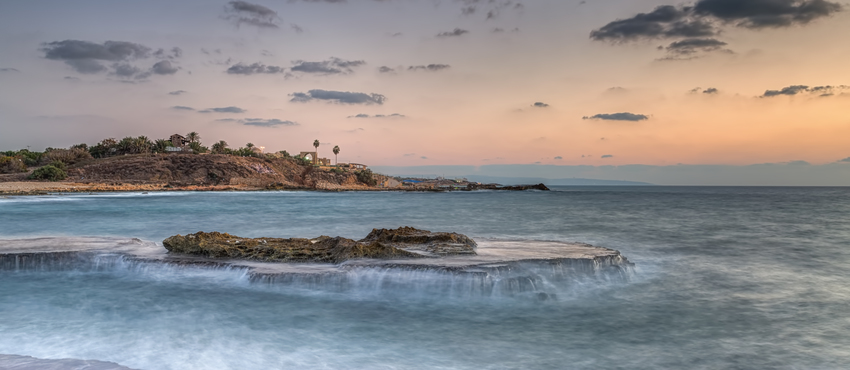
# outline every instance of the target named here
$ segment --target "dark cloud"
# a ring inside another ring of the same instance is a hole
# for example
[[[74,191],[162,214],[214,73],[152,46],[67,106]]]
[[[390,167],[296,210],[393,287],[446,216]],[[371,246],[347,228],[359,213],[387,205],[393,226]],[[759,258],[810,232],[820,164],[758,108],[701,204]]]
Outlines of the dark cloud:
[[[353,68],[366,64],[366,62],[362,60],[357,60],[351,61],[333,57],[328,60],[316,62],[309,62],[300,60],[294,61],[291,71],[296,72],[323,74],[345,74],[353,72]]]
[[[243,109],[238,107],[232,106],[228,106],[230,107],[211,108],[199,111],[197,112],[204,113],[243,113],[247,111]]]
[[[304,31],[304,29],[300,26],[296,24],[290,24],[291,29],[296,33],[298,34],[302,34]]]
[[[612,155],[603,155],[600,157],[604,159],[607,158],[611,158],[614,156]]]
[[[381,73],[388,73],[395,72],[395,69],[386,66],[382,66],[378,68],[378,71]]]
[[[631,18],[615,20],[600,28],[591,32],[590,36],[592,40],[623,42],[643,38],[701,37],[716,35],[715,27],[706,20],[692,17],[688,8],[684,8],[667,5],[657,7],[649,13],[639,13]]]
[[[160,75],[167,74],[174,74],[178,69],[168,59],[176,59],[182,55],[182,50],[176,47],[167,52],[162,48],[153,53],[149,47],[136,43],[120,41],[107,41],[102,44],[79,40],[65,40],[42,44],[41,50],[47,59],[64,61],[68,65],[78,72],[84,74],[95,74],[111,70],[111,75],[126,78],[144,79],[155,73]],[[156,63],[150,70],[144,70],[130,63],[135,60],[148,58],[152,56],[167,59]],[[102,62],[112,62],[108,68]]]
[[[49,59],[66,61],[71,60],[93,60],[116,61],[123,61],[148,57],[151,49],[143,45],[130,42],[116,41],[107,41],[102,44],[78,40],[65,40],[53,42],[43,44],[42,51],[45,52],[45,57]]]
[[[712,38],[693,38],[673,42],[666,47],[667,52],[679,55],[691,55],[701,51],[702,52],[708,52],[720,50],[728,43]]]
[[[79,79],[80,78],[69,76],[65,76],[64,79],[67,80],[78,81]]]
[[[296,122],[287,120],[271,119],[267,119],[250,118],[246,119],[243,119],[236,121],[244,125],[251,126],[267,127],[288,126],[293,126],[300,125]]]
[[[233,65],[226,70],[226,73],[231,74],[243,75],[264,74],[271,74],[282,73],[286,70],[284,68],[277,66],[269,66],[259,63],[254,63],[250,65],[246,65],[241,63],[236,63],[238,64]]]
[[[407,116],[401,114],[395,113],[387,115],[379,114],[372,116],[368,114],[361,114],[363,113],[352,116],[348,116],[348,118],[403,118]]]
[[[599,120],[604,120],[627,121],[637,121],[646,120],[650,117],[642,114],[636,114],[625,112],[620,113],[606,114],[598,114],[591,116],[586,116],[582,119]]]
[[[843,159],[838,161],[838,162],[849,163],[850,163],[850,157],[848,157]]]
[[[435,36],[439,38],[456,37],[461,36],[470,32],[467,30],[462,29],[458,28],[456,28],[452,31],[445,32],[441,32]]]
[[[708,88],[704,90],[701,92],[704,94],[715,94],[719,93],[719,90],[716,88]]]
[[[542,108],[549,107],[549,104],[548,104],[541,102],[536,102],[532,105],[533,107]]]
[[[457,0],[462,4],[461,11],[461,15],[466,16],[471,16],[477,13],[484,13],[487,20],[496,18],[500,15],[502,11],[509,10],[519,11],[524,8],[524,4],[509,0]]]
[[[222,17],[232,22],[237,26],[245,24],[261,28],[279,28],[278,23],[279,18],[276,12],[264,6],[243,1],[231,1],[225,7],[226,15]]]
[[[703,38],[719,35],[721,26],[729,24],[737,27],[754,28],[785,27],[808,23],[818,18],[829,16],[843,9],[840,4],[823,0],[698,0],[694,6],[682,6],[662,5],[647,13],[640,13],[630,18],[615,20],[591,32],[590,36],[592,40],[622,42],[640,39],[673,38]]]
[[[502,33],[506,32],[517,33],[521,30],[518,28],[514,28],[510,30],[506,31],[504,28],[496,27],[491,30],[492,33]]]
[[[12,68],[0,68],[0,72],[21,72],[18,69]]]
[[[178,47],[175,47],[167,51],[161,48],[154,52],[152,56],[162,59],[176,59],[182,57],[183,53],[182,49]]]
[[[381,105],[387,98],[383,95],[374,93],[370,94],[355,92],[331,91],[318,89],[310,90],[306,93],[297,92],[290,95],[292,97],[291,102],[306,102],[314,100],[322,100],[342,104],[376,104]]]
[[[710,16],[723,21],[732,23],[737,26],[751,28],[785,27],[797,24],[805,24],[818,18],[825,17],[842,10],[842,6],[840,4],[823,0],[699,0],[692,10],[695,14],[703,16]]]
[[[766,90],[762,97],[770,97],[782,95],[796,95],[796,94],[809,91],[809,87],[804,85],[794,85],[783,88],[779,90]]]
[[[132,77],[140,73],[142,71],[136,67],[126,63],[120,63],[113,65],[114,74],[118,76],[127,78]]]
[[[557,156],[553,158],[556,160],[561,160],[564,158],[561,156]]]
[[[186,106],[172,106],[171,109],[178,110],[182,110],[193,111],[196,109]]]
[[[421,156],[420,158],[426,160],[429,158],[425,156]]]
[[[177,91],[172,91],[167,94],[171,95],[179,95],[187,93],[187,91],[181,90],[175,90]]]
[[[408,67],[408,70],[414,70],[412,71],[421,70],[434,71],[438,71],[450,68],[450,65],[444,64],[430,64],[428,65],[422,65],[412,66]]]
[[[164,60],[158,62],[154,64],[151,70],[154,73],[160,75],[170,75],[176,73],[180,68],[173,66],[169,60]]]

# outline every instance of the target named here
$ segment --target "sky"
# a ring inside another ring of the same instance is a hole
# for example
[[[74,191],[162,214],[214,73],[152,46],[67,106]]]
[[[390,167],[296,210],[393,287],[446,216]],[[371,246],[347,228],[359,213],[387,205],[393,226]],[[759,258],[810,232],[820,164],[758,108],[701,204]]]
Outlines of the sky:
[[[73,1],[0,1],[0,150],[59,147],[129,136],[165,138],[174,133],[199,132],[205,146],[224,139],[233,149],[250,142],[269,151],[307,152],[318,138],[320,155],[331,157],[330,148],[340,146],[339,161],[364,163],[391,171],[403,168],[470,168],[555,178],[560,174],[598,175],[614,167],[614,179],[670,184],[771,184],[850,185],[850,43],[850,2],[821,0],[437,0]],[[780,175],[755,176],[766,167]]]

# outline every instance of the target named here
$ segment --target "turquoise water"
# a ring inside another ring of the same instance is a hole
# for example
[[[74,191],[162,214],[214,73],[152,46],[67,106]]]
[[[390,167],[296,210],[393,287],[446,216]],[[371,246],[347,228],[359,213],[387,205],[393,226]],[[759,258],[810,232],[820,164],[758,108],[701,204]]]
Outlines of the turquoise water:
[[[577,241],[619,250],[635,264],[635,274],[627,281],[598,278],[578,279],[558,288],[557,298],[541,301],[524,297],[467,297],[433,291],[413,292],[372,284],[338,286],[327,289],[297,285],[252,283],[241,270],[219,270],[110,263],[108,268],[53,271],[0,271],[0,312],[6,320],[0,321],[0,353],[50,358],[73,358],[111,361],[137,369],[297,368],[396,369],[433,368],[472,369],[593,369],[717,368],[842,369],[850,362],[850,322],[846,313],[850,298],[850,188],[564,187],[552,192],[340,193],[297,192],[64,195],[0,199],[0,237],[67,236],[117,236],[159,241],[170,235],[213,230],[244,236],[308,237],[325,235],[361,238],[373,228],[411,226],[438,231],[456,231],[476,238]],[[390,279],[427,281],[446,277],[420,272],[390,272]],[[363,271],[362,281],[374,281],[372,274],[388,272]]]

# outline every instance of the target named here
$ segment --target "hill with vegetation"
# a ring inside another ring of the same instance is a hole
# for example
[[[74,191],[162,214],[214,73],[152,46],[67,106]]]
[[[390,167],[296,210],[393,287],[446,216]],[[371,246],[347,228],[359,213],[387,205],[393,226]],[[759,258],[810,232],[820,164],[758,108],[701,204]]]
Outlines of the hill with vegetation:
[[[65,149],[47,148],[43,153],[26,150],[0,152],[0,182],[25,181],[59,181],[89,184],[161,185],[168,188],[195,187],[238,187],[254,189],[322,189],[326,190],[365,189],[374,187],[385,177],[372,173],[369,169],[359,170],[333,166],[315,166],[304,158],[290,156],[287,152],[265,154],[254,148],[250,143],[245,147],[231,150],[223,140],[213,145],[213,150],[204,147],[197,141],[190,142],[182,151],[174,151],[165,140],[150,141],[144,137],[129,137],[121,140],[107,139],[93,146],[82,144]]]

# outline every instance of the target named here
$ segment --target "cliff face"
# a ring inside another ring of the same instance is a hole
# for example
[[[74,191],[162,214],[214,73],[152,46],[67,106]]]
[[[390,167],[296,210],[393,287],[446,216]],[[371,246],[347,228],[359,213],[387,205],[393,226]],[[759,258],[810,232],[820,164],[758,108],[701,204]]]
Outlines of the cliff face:
[[[206,155],[183,154],[151,154],[147,155],[130,155],[94,160],[79,164],[67,169],[68,181],[104,183],[116,182],[129,183],[167,183],[173,186],[245,185],[258,188],[273,187],[282,189],[293,188],[314,188],[323,189],[368,187],[358,181],[356,175],[351,172],[336,173],[315,169],[311,166],[300,166],[292,159],[278,158],[269,159],[212,154]]]

